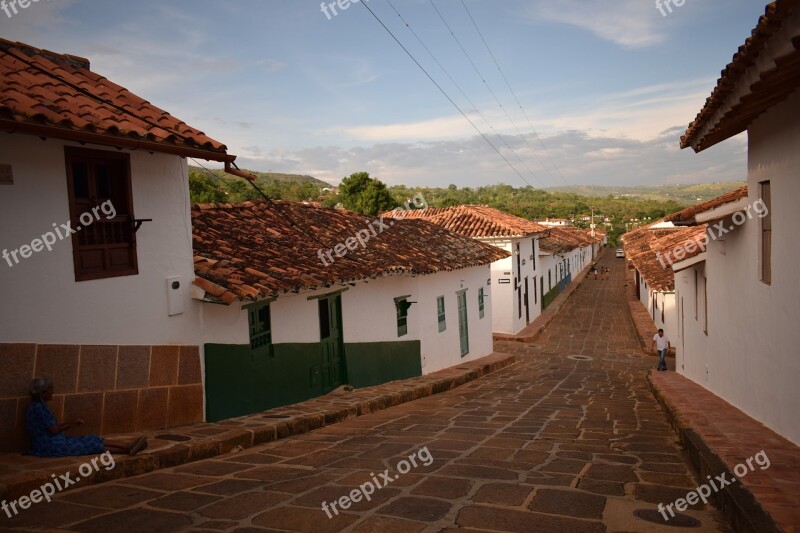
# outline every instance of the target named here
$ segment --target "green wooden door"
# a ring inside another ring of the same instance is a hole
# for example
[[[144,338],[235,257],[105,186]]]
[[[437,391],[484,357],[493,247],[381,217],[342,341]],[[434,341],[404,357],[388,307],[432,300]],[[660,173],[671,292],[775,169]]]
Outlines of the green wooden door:
[[[328,392],[342,385],[345,380],[344,357],[344,351],[342,335],[341,302],[341,295],[336,295],[331,297],[318,300],[320,327],[321,365],[322,392]]]
[[[466,356],[469,352],[468,322],[467,305],[466,291],[461,291],[457,293],[458,307],[459,330],[461,357]]]

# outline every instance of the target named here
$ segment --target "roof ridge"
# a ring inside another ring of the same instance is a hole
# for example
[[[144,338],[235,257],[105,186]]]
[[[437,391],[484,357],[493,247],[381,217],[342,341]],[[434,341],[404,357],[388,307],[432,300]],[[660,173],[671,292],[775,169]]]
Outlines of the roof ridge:
[[[10,53],[12,49],[18,50],[30,57],[40,55],[57,64],[73,68],[79,68],[91,71],[90,59],[84,57],[71,54],[59,53],[45,49],[36,47],[19,41],[14,42],[6,39],[0,38],[0,50]]]

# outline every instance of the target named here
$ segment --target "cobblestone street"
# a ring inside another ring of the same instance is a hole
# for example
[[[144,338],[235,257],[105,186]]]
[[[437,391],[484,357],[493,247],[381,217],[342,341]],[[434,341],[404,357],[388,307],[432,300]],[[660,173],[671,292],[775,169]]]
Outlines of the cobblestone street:
[[[37,504],[14,519],[0,518],[0,528],[39,528],[75,531],[169,531],[428,532],[453,530],[527,532],[642,532],[679,530],[634,518],[634,511],[670,504],[698,485],[676,443],[676,437],[646,383],[645,374],[655,366],[656,358],[642,354],[626,303],[624,262],[607,253],[601,263],[612,269],[610,280],[585,279],[536,343],[502,342],[494,350],[517,355],[519,362],[456,389],[300,435],[212,459],[64,493],[49,503]],[[702,523],[695,531],[730,531],[713,507],[698,505],[685,512]],[[362,485],[374,481],[388,485],[355,503],[337,503]],[[427,467],[421,453],[416,458],[417,466],[399,463],[425,447],[433,460]],[[337,502],[330,519],[321,507]]]

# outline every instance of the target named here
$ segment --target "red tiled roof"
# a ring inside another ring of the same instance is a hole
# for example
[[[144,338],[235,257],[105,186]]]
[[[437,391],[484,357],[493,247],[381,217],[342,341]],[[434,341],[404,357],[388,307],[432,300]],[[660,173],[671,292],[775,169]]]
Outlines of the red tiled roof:
[[[773,58],[769,68],[760,73],[757,81],[748,87],[739,87],[749,74],[751,67],[755,67],[770,40],[783,29],[783,23],[800,8],[800,0],[778,0],[767,5],[765,11],[751,35],[739,49],[720,77],[716,87],[697,116],[681,139],[681,148],[691,147],[698,152],[746,130],[750,123],[770,107],[782,101],[800,86],[800,36],[795,28],[789,39],[789,51],[781,57]],[[727,109],[724,115],[719,116],[722,109]]]
[[[631,255],[626,251],[627,255],[634,267],[642,276],[650,288],[656,291],[671,291],[675,290],[674,281],[674,272],[671,267],[673,263],[686,260],[696,256],[704,251],[707,243],[706,225],[686,228],[677,228],[667,233],[657,229],[650,229],[640,233],[650,233],[651,240],[642,246],[645,249]],[[684,252],[678,257],[673,253],[676,248],[680,248]]]
[[[673,214],[668,215],[664,220],[679,225],[687,225],[695,223],[695,217],[699,214],[713,209],[739,200],[748,196],[748,186],[743,186],[708,201],[700,203]]]
[[[405,219],[424,219],[467,237],[478,238],[503,238],[524,237],[547,231],[548,229],[532,221],[500,211],[500,210],[483,205],[462,205],[460,206],[402,211],[397,214],[390,212],[385,213],[384,216],[394,216]]]
[[[91,71],[88,59],[40,49],[21,43],[0,39],[0,131],[17,132],[117,147],[170,153],[219,161],[232,161],[236,157],[227,154],[226,146],[216,141],[118,85]]]
[[[664,220],[660,220],[650,224],[634,229],[622,235],[622,239],[623,247],[628,258],[651,249],[650,245],[653,241],[671,234],[679,230],[681,228],[669,227],[655,228],[653,227]]]
[[[547,254],[561,254],[577,248],[587,246],[594,242],[602,242],[603,235],[596,234],[594,238],[591,235],[591,231],[573,227],[566,227],[554,226],[547,229],[548,233],[539,240],[541,251]]]
[[[316,289],[391,275],[428,274],[487,264],[509,256],[507,252],[476,240],[465,237],[423,220],[383,220],[388,227],[382,230],[376,220],[348,211],[280,201],[274,202],[261,200],[234,204],[199,204],[192,207],[194,261],[197,278],[194,284],[206,291],[206,299],[231,303],[237,300],[254,300],[284,293]],[[321,261],[318,251],[324,252],[355,237],[360,230],[369,233],[370,223],[375,230],[363,248],[359,245],[343,257],[333,256],[334,262],[327,266]]]

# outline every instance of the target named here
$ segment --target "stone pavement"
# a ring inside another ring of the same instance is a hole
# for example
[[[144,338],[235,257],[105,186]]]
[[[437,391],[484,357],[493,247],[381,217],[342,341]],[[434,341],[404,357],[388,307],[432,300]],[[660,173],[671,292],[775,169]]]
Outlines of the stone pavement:
[[[643,356],[628,312],[622,264],[610,258],[600,261],[612,268],[611,280],[582,282],[535,344],[499,342],[496,350],[515,354],[519,362],[455,389],[299,435],[194,463],[66,492],[11,519],[0,514],[0,527],[70,531],[183,531],[418,532],[451,531],[572,532],[645,532],[678,530],[635,518],[632,512],[671,503],[698,485],[666,417],[645,381],[653,361]],[[700,503],[684,513],[702,522],[697,531],[730,531],[719,512]],[[368,501],[353,490],[371,481],[386,486],[373,491]],[[403,461],[415,452],[416,467]],[[321,507],[325,501],[332,518]],[[329,510],[336,501],[338,514]],[[353,496],[352,504],[342,497]]]
[[[80,477],[80,483],[73,486],[95,484],[200,460],[299,434],[355,417],[449,390],[513,363],[515,358],[508,354],[494,354],[419,377],[354,390],[350,392],[340,389],[329,394],[299,403],[216,423],[201,423],[146,433],[150,439],[148,449],[134,457],[115,456],[115,468],[108,470],[101,468]],[[8,453],[0,455],[0,500],[14,500],[50,481],[53,473],[77,472],[79,467],[86,461],[87,457],[41,458]],[[129,440],[138,435],[128,434],[112,436]]]
[[[787,533],[800,531],[800,448],[704,388],[683,376],[672,372],[652,372],[649,377],[653,389],[666,408],[695,468],[703,477],[728,472],[728,478],[738,480],[731,488],[716,494],[717,503],[737,530],[763,532],[776,531],[775,522]],[[763,450],[769,460],[765,467],[758,466],[742,476],[735,475],[736,467]]]

